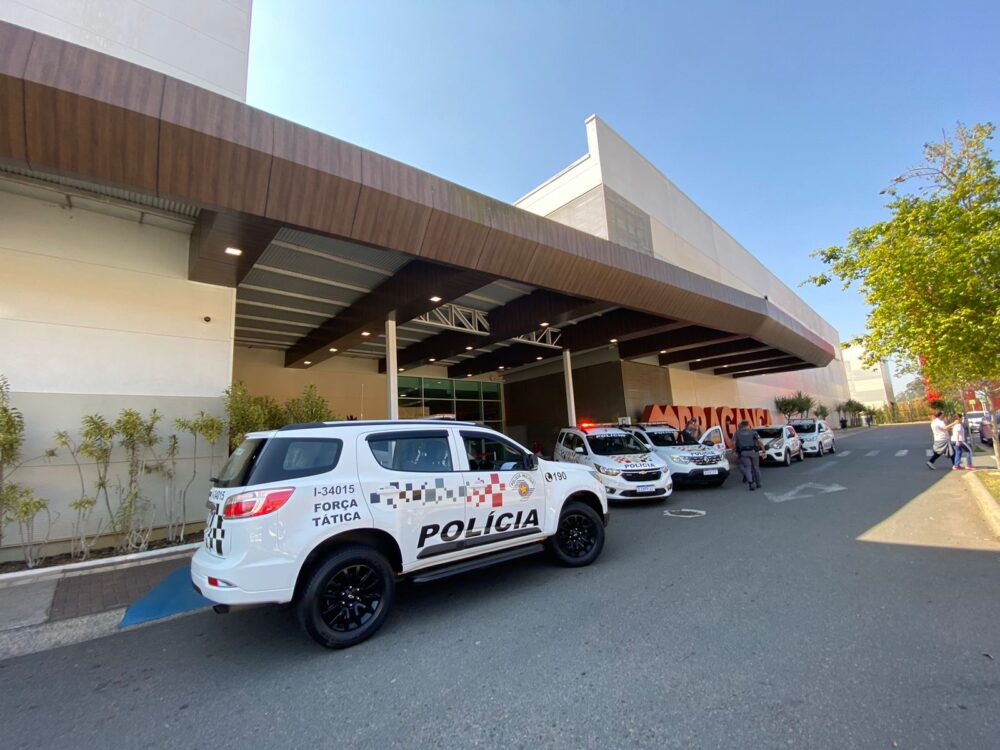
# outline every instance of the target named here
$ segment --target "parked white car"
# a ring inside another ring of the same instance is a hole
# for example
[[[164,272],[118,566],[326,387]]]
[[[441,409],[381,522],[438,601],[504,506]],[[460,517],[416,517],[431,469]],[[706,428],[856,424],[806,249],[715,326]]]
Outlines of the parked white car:
[[[979,432],[984,415],[984,411],[968,411],[965,415],[970,432]]]
[[[557,562],[571,567],[591,564],[602,551],[608,512],[605,490],[590,468],[542,460],[504,435],[473,423],[432,421],[350,422],[291,425],[276,431],[250,433],[228,460],[211,491],[204,545],[194,555],[191,572],[195,588],[224,612],[231,605],[294,602],[303,628],[320,644],[333,648],[349,647],[373,635],[392,608],[397,578],[426,581],[490,565],[548,549]]]
[[[667,498],[672,492],[673,484],[666,462],[634,436],[615,425],[597,425],[584,423],[576,427],[563,428],[559,434],[553,456],[557,461],[575,463],[589,467],[596,472],[605,489],[609,500],[627,500],[647,498]]]
[[[760,438],[765,448],[761,456],[762,460],[766,462],[779,463],[789,466],[794,458],[799,461],[804,460],[803,445],[794,428],[790,425],[768,425],[753,428]]]
[[[836,440],[831,428],[824,420],[816,419],[799,419],[790,421],[790,425],[794,428],[802,442],[803,452],[820,457],[827,453],[836,453]]]
[[[632,434],[650,450],[654,452],[666,462],[674,485],[702,483],[720,487],[730,474],[730,465],[725,453],[725,445],[721,427],[711,427],[696,442],[684,433],[664,423],[643,423],[634,425],[626,425],[621,428]]]

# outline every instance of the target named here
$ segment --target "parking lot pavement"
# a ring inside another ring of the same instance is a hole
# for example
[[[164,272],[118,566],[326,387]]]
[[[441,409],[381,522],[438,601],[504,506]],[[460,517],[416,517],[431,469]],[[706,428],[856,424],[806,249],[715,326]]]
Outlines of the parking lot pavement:
[[[565,570],[533,558],[430,584],[400,586],[397,610],[376,637],[346,652],[325,652],[300,633],[290,611],[263,608],[219,616],[207,613],[0,664],[6,690],[0,709],[6,747],[116,746],[123,747],[641,747],[992,747],[1000,728],[1000,544],[958,547],[936,531],[938,508],[962,516],[958,472],[931,472],[923,465],[928,429],[921,427],[881,428],[852,436],[838,447],[839,454],[764,470],[764,491],[749,493],[734,474],[723,488],[678,490],[669,502],[614,507],[604,555],[590,568]],[[873,536],[874,529],[915,507],[907,523],[921,527],[927,538],[902,542]],[[705,510],[704,517],[665,517],[666,508]],[[975,504],[960,522],[976,527]],[[844,487],[823,493],[811,485]],[[767,493],[792,497],[777,503]]]

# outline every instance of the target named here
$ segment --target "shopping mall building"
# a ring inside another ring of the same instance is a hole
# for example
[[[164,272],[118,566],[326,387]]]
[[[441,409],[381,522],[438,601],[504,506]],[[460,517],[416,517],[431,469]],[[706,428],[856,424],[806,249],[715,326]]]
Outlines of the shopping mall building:
[[[27,456],[42,452],[56,430],[76,431],[84,414],[157,409],[168,432],[174,420],[203,410],[222,415],[222,391],[239,379],[253,392],[285,399],[314,383],[338,415],[371,418],[451,414],[492,424],[529,446],[537,441],[550,451],[557,428],[579,419],[682,418],[691,410],[706,424],[773,407],[773,396],[801,389],[831,407],[849,397],[837,332],[601,119],[586,120],[586,152],[576,162],[511,205],[245,104],[251,0],[202,0],[197,17],[177,18],[185,4],[159,0],[115,2],[113,20],[87,3],[0,2],[0,365],[28,427]],[[21,478],[62,512],[52,536],[67,537],[72,516],[64,508],[77,493],[76,467],[64,456],[24,468]]]

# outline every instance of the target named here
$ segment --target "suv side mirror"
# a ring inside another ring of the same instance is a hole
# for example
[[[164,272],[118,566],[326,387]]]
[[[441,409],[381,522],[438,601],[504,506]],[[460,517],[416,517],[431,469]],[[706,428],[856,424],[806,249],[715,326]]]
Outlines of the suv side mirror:
[[[531,453],[525,455],[524,459],[524,463],[525,469],[530,471],[534,470],[538,468],[538,459],[536,455]]]
[[[574,451],[579,454],[585,454],[585,450],[582,446],[578,446],[576,447],[575,447]]]

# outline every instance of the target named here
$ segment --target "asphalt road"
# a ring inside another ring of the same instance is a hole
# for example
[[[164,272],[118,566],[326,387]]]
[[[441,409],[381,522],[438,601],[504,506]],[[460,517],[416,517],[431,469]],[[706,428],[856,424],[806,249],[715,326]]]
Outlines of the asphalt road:
[[[764,470],[764,491],[749,493],[735,475],[720,489],[678,491],[669,503],[615,508],[602,559],[589,568],[565,571],[538,557],[432,584],[402,586],[396,611],[376,638],[345,652],[325,652],[301,634],[288,611],[261,609],[220,616],[206,613],[99,640],[0,663],[0,742],[7,748],[377,748],[400,747],[997,748],[1000,742],[1000,546],[981,541],[974,514],[964,521],[958,473],[929,472],[923,464],[927,427],[896,427],[853,434],[839,442],[840,455]],[[708,514],[696,520],[664,517],[664,508],[700,508]]]

